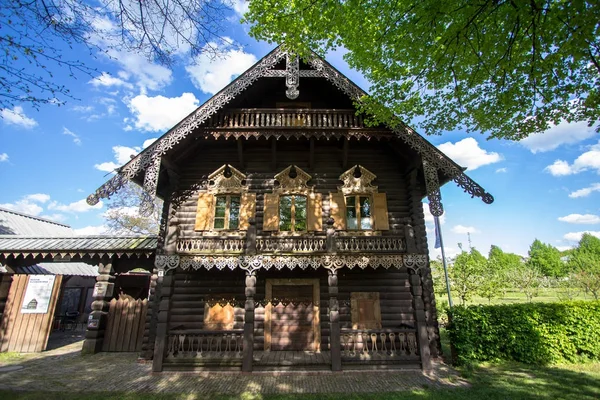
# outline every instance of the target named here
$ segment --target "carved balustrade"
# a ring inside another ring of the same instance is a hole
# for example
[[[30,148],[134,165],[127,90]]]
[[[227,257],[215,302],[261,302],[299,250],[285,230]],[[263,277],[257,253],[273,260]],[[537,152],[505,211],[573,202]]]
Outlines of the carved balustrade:
[[[167,359],[185,358],[221,358],[226,356],[241,359],[243,348],[243,329],[227,330],[217,331],[197,330],[175,331],[169,332],[167,339]]]
[[[418,348],[416,330],[412,329],[373,329],[367,330],[341,329],[342,360],[358,360],[387,359],[391,360],[396,359],[409,359],[418,358]]]
[[[246,238],[240,237],[215,237],[200,237],[202,238],[184,239],[179,239],[177,242],[177,252],[183,254],[187,253],[196,254],[200,254],[204,253],[211,254],[217,253],[236,254],[240,254],[244,252]]]
[[[336,251],[341,253],[350,252],[356,252],[360,253],[367,252],[389,252],[400,253],[406,251],[406,246],[404,238],[400,237],[390,237],[387,236],[383,237],[335,237],[335,243]]]
[[[365,128],[363,118],[364,117],[355,115],[355,110],[310,109],[232,109],[213,115],[208,122],[208,126],[215,128],[293,128],[297,127],[308,128],[339,128],[343,129],[356,128]]]
[[[326,237],[303,237],[291,237],[287,238],[273,237],[258,237],[256,241],[256,248],[258,253],[308,253],[312,254],[317,253],[323,253],[327,251],[326,243],[327,243]]]

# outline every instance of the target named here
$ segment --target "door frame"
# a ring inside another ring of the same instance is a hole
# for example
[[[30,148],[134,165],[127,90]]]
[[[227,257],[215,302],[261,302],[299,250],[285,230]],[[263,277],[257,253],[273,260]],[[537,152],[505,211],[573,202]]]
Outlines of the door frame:
[[[319,303],[320,293],[320,288],[319,279],[298,279],[293,278],[289,279],[266,279],[266,294],[265,298],[267,302],[265,306],[264,329],[264,351],[271,351],[271,324],[272,306],[271,302],[272,298],[272,286],[295,286],[304,285],[302,286],[312,285],[313,289],[313,297],[312,301],[313,305],[313,335],[314,339],[313,344],[313,351],[320,352],[321,335],[320,328],[320,307]]]

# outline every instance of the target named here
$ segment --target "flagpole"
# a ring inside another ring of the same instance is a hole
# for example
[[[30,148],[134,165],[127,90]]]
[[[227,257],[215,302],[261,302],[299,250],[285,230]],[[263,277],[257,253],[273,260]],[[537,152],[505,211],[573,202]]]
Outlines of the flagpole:
[[[439,222],[439,218],[436,216],[434,216],[434,219],[437,236],[436,239],[439,239],[439,243],[441,250],[442,259],[445,276],[447,292],[449,304],[449,308],[452,309],[453,305],[451,294],[450,284],[448,274],[447,265],[443,241],[441,229]]]

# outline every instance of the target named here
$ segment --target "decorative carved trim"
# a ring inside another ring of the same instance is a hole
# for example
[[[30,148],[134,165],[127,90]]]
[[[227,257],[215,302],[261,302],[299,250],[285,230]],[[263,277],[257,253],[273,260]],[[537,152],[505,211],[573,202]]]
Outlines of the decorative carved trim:
[[[176,269],[180,264],[180,255],[156,255],[155,262],[155,266],[159,271],[168,271],[172,269]]]
[[[279,187],[275,187],[272,193],[283,194],[303,194],[307,195],[313,192],[314,188],[307,185],[307,182],[311,180],[312,176],[307,173],[300,168],[294,165],[291,165],[273,177],[279,183]],[[296,176],[291,178],[290,173],[291,169],[294,168],[296,172]]]
[[[443,214],[443,205],[441,201],[441,194],[439,182],[437,169],[426,160],[423,160],[423,165],[425,180],[426,187],[426,191],[429,202],[429,207],[431,214],[438,217]]]
[[[286,56],[286,87],[287,85],[286,95],[289,99],[294,100],[299,96],[299,92],[298,88],[299,84],[299,60],[298,56],[287,53]]]
[[[247,176],[232,166],[225,164],[210,175],[209,174],[207,187],[208,191],[215,194],[224,193],[242,193],[248,191],[248,187],[243,184],[243,182]],[[228,175],[228,169],[231,175],[229,177],[225,176]]]
[[[339,179],[345,183],[341,186],[338,186],[338,191],[344,193],[345,195],[356,194],[377,193],[378,189],[377,186],[373,186],[371,182],[376,179],[376,175],[360,165],[356,165],[340,175]],[[356,169],[359,169],[360,173],[359,177],[355,176]]]
[[[330,255],[320,256],[211,256],[182,256],[179,265],[183,270],[192,269],[196,270],[201,269],[210,270],[214,268],[221,270],[233,270],[237,268],[252,272],[262,269],[266,270],[273,269],[281,270],[285,268],[292,270],[296,268],[305,269],[311,268],[315,269],[322,268],[328,269],[332,273],[344,267],[351,269],[356,268],[364,269],[370,267],[375,269],[381,267],[388,269],[392,267],[398,268],[405,267],[415,271],[427,265],[428,257],[424,254],[407,254],[405,255],[379,255],[367,256],[363,255],[349,256],[334,256]],[[178,267],[173,262],[173,267],[164,268],[167,270]]]
[[[274,71],[273,67],[284,57],[289,57],[287,52],[279,46],[226,87],[201,106],[192,114],[120,169],[119,173],[104,184],[86,199],[89,205],[96,205],[101,198],[108,198],[121,188],[125,182],[132,179],[141,172],[147,169],[150,164],[156,165],[156,158],[160,157],[180,142],[209,118],[252,84],[261,77],[275,77],[286,76],[286,82],[289,93],[293,95],[295,81],[291,77],[288,83],[288,71]],[[399,127],[392,129],[395,134],[424,158],[450,177],[471,196],[481,197],[484,202],[488,204],[492,203],[495,198],[464,173],[461,168],[417,133],[411,128],[399,121]],[[298,76],[305,75],[322,77],[326,79],[356,102],[360,103],[362,96],[368,96],[365,92],[340,73],[323,59],[315,55],[306,61],[316,72],[298,71]],[[149,186],[156,187],[156,183],[150,184],[151,179],[158,179],[158,175],[151,174],[147,180]]]

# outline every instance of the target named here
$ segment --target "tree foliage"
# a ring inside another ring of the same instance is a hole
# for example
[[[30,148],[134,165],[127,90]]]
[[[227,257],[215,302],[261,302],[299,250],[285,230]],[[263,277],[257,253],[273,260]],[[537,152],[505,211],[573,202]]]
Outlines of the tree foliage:
[[[456,292],[463,305],[477,293],[483,281],[484,272],[486,267],[487,261],[483,255],[479,251],[474,248],[470,248],[469,252],[466,251],[461,248],[461,253],[457,255],[449,272],[450,279],[452,283],[452,290]]]
[[[221,54],[218,45],[229,40],[220,34],[226,17],[227,4],[219,0],[146,0],[142,1],[126,0],[102,0],[98,2],[87,0],[0,0],[0,109],[11,107],[18,103],[27,102],[38,108],[43,103],[63,103],[65,97],[72,97],[69,89],[55,80],[57,74],[67,72],[71,77],[79,73],[92,74],[96,71],[85,61],[73,55],[73,49],[80,51],[84,49],[92,56],[100,52],[111,54],[111,50],[133,52],[144,55],[147,59],[169,65],[183,51],[194,56],[204,52],[214,56]]]
[[[426,116],[419,125],[429,134],[461,128],[489,133],[493,137],[520,139],[536,132],[541,132],[562,121],[586,121],[591,125],[598,121],[600,114],[600,7],[593,1],[534,0],[530,1],[485,0],[476,2],[464,0],[378,1],[369,0],[325,1],[301,0],[252,0],[246,20],[253,23],[251,33],[255,38],[287,44],[302,55],[308,54],[307,48],[322,52],[342,47],[348,50],[343,58],[371,82],[372,97],[362,100],[364,109],[375,116],[374,121],[394,122],[392,113],[410,121]]]
[[[537,239],[532,243],[529,252],[529,258],[527,262],[530,268],[528,269],[536,269],[544,275],[550,277],[562,277],[566,275],[568,271],[565,262],[562,261],[560,251],[550,244],[546,244]]]
[[[159,198],[154,198],[154,206],[152,214],[146,218],[139,213],[138,208],[144,198],[144,189],[133,183],[127,183],[121,190],[112,197],[108,203],[108,208],[104,215],[106,223],[112,233],[123,234],[146,235],[155,235],[159,232],[163,203]]]
[[[600,299],[600,239],[586,232],[582,237],[578,245],[574,250],[569,258],[569,264],[573,272],[575,280],[582,286],[585,291],[591,293],[595,299]]]
[[[518,267],[523,263],[522,257],[516,254],[512,253],[508,253],[504,252],[501,248],[495,245],[492,245],[489,252],[488,259],[494,263],[494,267],[499,271],[506,272]]]

